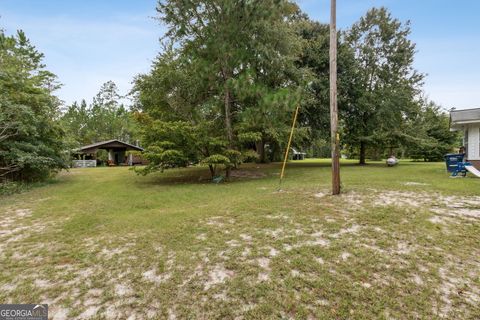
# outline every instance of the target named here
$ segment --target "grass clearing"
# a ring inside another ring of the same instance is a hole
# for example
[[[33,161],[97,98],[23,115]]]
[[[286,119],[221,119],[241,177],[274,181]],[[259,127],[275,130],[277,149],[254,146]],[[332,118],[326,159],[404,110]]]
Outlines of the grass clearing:
[[[173,170],[145,177],[137,176],[126,168],[77,169],[60,175],[55,183],[22,194],[0,198],[0,301],[11,303],[41,302],[50,304],[50,313],[54,319],[76,318],[121,319],[169,318],[266,319],[290,318],[299,319],[393,319],[420,318],[479,319],[480,313],[480,179],[449,179],[441,163],[403,163],[390,169],[377,162],[360,168],[347,160],[342,167],[343,196],[328,196],[330,173],[328,161],[308,160],[289,164],[282,192],[278,190],[278,165],[245,165],[237,172],[232,182],[218,185],[209,183],[207,170],[200,168]]]

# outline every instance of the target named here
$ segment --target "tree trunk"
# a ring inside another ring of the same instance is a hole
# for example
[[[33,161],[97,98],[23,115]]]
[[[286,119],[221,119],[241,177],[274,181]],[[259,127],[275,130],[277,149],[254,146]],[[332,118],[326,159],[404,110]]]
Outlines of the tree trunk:
[[[228,147],[231,148],[233,147],[233,134],[231,118],[231,102],[230,91],[228,87],[227,81],[225,81],[224,92],[225,95],[224,100],[225,125],[228,143]]]
[[[378,149],[380,148],[374,148],[372,154],[372,160],[376,161],[380,161],[382,156],[382,154],[381,150]]]
[[[366,163],[366,146],[364,141],[361,141],[360,144],[360,155],[359,164],[361,165],[365,165]]]
[[[213,165],[209,165],[209,168],[212,180],[215,176],[215,169]]]
[[[265,143],[263,139],[260,141],[256,142],[256,148],[258,155],[259,153],[259,158],[261,163],[266,163],[265,145]]]
[[[225,122],[225,126],[228,144],[228,146],[231,150],[233,147],[233,133],[231,115],[231,96],[230,91],[228,87],[228,81],[229,77],[225,71],[223,71],[224,79],[225,83],[224,84],[224,104]],[[226,170],[226,180],[228,180],[230,176],[231,171],[231,167],[227,165]]]
[[[228,166],[226,168],[226,177],[225,177],[227,181],[230,177],[231,175],[231,168],[232,167]]]

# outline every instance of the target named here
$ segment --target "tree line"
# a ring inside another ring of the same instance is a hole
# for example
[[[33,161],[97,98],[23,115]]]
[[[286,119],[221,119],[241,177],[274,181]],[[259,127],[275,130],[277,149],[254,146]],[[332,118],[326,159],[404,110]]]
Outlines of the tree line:
[[[197,163],[208,165],[213,176],[218,165],[225,166],[227,177],[231,168],[253,157],[262,162],[280,160],[286,145],[293,110],[300,104],[300,112],[293,143],[297,148],[313,152],[328,149],[329,131],[329,25],[313,21],[293,2],[285,0],[253,1],[196,0],[185,1],[165,0],[158,3],[158,19],[168,28],[163,40],[164,48],[154,62],[150,73],[138,76],[135,80],[136,109],[140,112],[141,133],[147,148],[145,156],[151,161],[143,173]],[[414,69],[415,45],[410,39],[410,22],[403,23],[396,19],[384,8],[372,8],[355,24],[338,34],[338,98],[342,153],[364,165],[367,158],[379,159],[392,154],[426,160],[438,160],[457,143],[457,135],[449,131],[448,116],[439,106],[423,97],[423,82],[425,75]]]
[[[75,102],[65,108],[62,113],[60,120],[62,126],[65,130],[65,139],[71,150],[85,145],[101,141],[116,139],[133,144],[136,132],[136,126],[133,114],[128,106],[121,101],[125,98],[120,95],[118,87],[113,81],[108,81],[101,86],[99,91],[88,105],[84,98],[80,103]]]
[[[294,109],[301,106],[293,142],[294,146],[312,156],[328,156],[329,126],[329,29],[328,25],[311,20],[294,2],[286,0],[181,0],[159,0],[157,7],[157,20],[168,28],[161,41],[163,48],[155,59],[149,72],[135,77],[130,97],[134,101],[126,105],[114,82],[106,82],[89,105],[85,100],[64,107],[54,92],[60,86],[55,75],[46,70],[42,62],[43,57],[21,31],[10,37],[0,30],[0,179],[40,180],[69,165],[69,151],[82,145],[110,139],[118,139],[129,142],[139,139],[146,148],[144,155],[150,164],[140,171],[145,174],[169,168],[200,164],[208,166],[213,177],[218,173],[218,168],[225,168],[228,177],[230,170],[247,161],[267,162],[280,160],[285,148]],[[459,136],[449,131],[448,116],[442,108],[423,96],[423,83],[425,75],[414,68],[415,44],[410,40],[411,23],[398,21],[384,8],[373,8],[348,29],[338,32],[338,99],[342,153],[364,165],[367,158],[380,159],[391,154],[429,161],[439,160],[455,146]]]
[[[10,37],[0,28],[0,182],[7,179],[16,180],[40,180],[48,178],[52,172],[68,167],[63,154],[65,150],[62,137],[63,130],[58,120],[59,116],[60,101],[53,93],[59,86],[56,76],[47,70],[42,62],[43,54],[37,51],[21,30]]]

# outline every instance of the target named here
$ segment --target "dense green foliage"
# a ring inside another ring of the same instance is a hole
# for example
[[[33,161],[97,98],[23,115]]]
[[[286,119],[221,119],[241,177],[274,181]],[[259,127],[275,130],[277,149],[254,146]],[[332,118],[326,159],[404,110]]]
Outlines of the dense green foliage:
[[[442,111],[440,107],[429,101],[413,121],[408,124],[408,130],[411,134],[416,136],[413,142],[404,146],[404,151],[407,156],[416,159],[427,161],[441,161],[446,153],[452,152],[452,146],[459,147],[459,133],[450,131],[450,122],[449,115]]]
[[[366,148],[382,149],[387,148],[391,149],[399,147],[403,143],[411,142],[413,136],[408,135],[405,129],[408,119],[417,115],[421,105],[420,95],[423,76],[412,67],[415,53],[415,44],[407,38],[411,33],[409,23],[403,24],[392,17],[385,8],[372,9],[346,32],[345,39],[353,50],[358,69],[363,71],[357,73],[357,90],[360,94],[356,98],[354,107],[343,111],[344,131],[344,142],[358,150],[361,164],[365,163]]]
[[[80,104],[76,102],[66,108],[61,117],[61,122],[66,132],[66,140],[71,149],[84,145],[106,140],[117,139],[127,142],[133,142],[136,128],[133,114],[121,102],[122,97],[120,95],[117,87],[113,81],[109,81],[104,83],[90,105],[87,105],[86,101],[82,100]]]
[[[329,139],[330,131],[329,96],[329,25],[312,21],[303,15],[297,22],[295,27],[302,40],[303,48],[296,64],[311,71],[310,84],[301,99],[301,111],[299,117],[299,124],[310,129],[309,139],[304,139],[303,143],[296,141],[297,145],[301,146],[304,150],[311,150],[310,156],[323,157],[330,157]],[[339,40],[338,47],[338,59],[337,63],[338,69],[338,106],[341,114],[340,119],[345,118],[350,110],[354,109],[360,92],[358,84],[360,70],[356,62],[353,51],[347,43]]]
[[[218,168],[224,168],[228,177],[231,169],[250,161],[264,162],[280,160],[284,153],[294,110],[301,106],[292,145],[312,156],[327,156],[329,152],[329,27],[308,18],[292,0],[249,1],[239,0],[159,0],[157,8],[159,21],[166,26],[162,52],[156,58],[149,73],[137,76],[134,81],[134,105],[126,108],[115,84],[111,81],[105,83],[89,105],[83,100],[68,106],[59,114],[60,101],[52,94],[58,86],[55,76],[43,68],[42,55],[31,45],[22,32],[10,37],[0,33],[0,178],[36,180],[47,177],[51,172],[65,167],[66,153],[80,146],[104,140],[117,139],[132,143],[139,137],[147,148],[144,155],[150,164],[141,173],[199,164],[209,166],[212,177],[218,174]],[[393,154],[431,161],[439,159],[454,146],[459,137],[448,130],[448,118],[441,108],[422,99],[423,74],[414,69],[415,45],[410,39],[410,24],[398,21],[384,8],[373,8],[348,30],[340,31],[338,39],[338,99],[340,115],[340,133],[343,153],[364,163],[367,157],[378,159]]]
[[[225,1],[221,0],[203,1],[193,0],[189,1],[160,1],[158,7],[159,19],[169,27],[165,39],[166,47],[164,52],[158,56],[151,73],[137,78],[135,89],[138,100],[137,108],[143,113],[141,120],[150,164],[144,172],[186,165],[199,162],[209,165],[213,176],[216,165],[223,164],[226,168],[228,177],[229,170],[239,164],[242,152],[250,155],[254,148],[259,154],[259,159],[265,161],[267,157],[267,143],[270,150],[280,150],[287,137],[292,112],[298,103],[302,92],[303,72],[294,65],[301,46],[292,26],[297,7],[288,1]]]
[[[158,4],[159,20],[166,25],[168,30],[164,39],[165,50],[158,56],[150,73],[137,77],[135,83],[136,105],[150,164],[142,173],[198,163],[209,164],[212,176],[216,174],[215,167],[221,164],[229,171],[243,160],[271,161],[280,159],[284,151],[294,109],[299,103],[301,107],[293,144],[311,155],[328,155],[329,127],[329,26],[311,20],[293,3],[285,1],[164,0]],[[360,163],[364,163],[367,156],[378,158],[397,153],[427,160],[439,159],[440,154],[450,151],[456,136],[448,132],[441,109],[426,106],[421,96],[423,75],[413,68],[415,45],[409,40],[410,25],[393,18],[385,8],[371,10],[348,30],[339,33],[338,66],[338,81],[341,139],[345,154],[360,158]],[[231,158],[234,151],[244,155]]]
[[[60,102],[53,92],[59,87],[55,75],[46,70],[42,63],[43,55],[35,49],[22,31],[18,31],[15,36],[8,36],[0,29],[0,180],[23,180],[30,181],[46,179],[54,171],[65,168],[66,164],[64,157],[65,149],[62,138],[63,132],[58,120]]]

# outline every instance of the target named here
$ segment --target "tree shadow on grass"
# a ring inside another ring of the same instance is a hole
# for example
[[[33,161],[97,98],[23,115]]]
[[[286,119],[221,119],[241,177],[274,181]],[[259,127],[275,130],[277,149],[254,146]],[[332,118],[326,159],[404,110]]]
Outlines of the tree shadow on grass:
[[[291,161],[287,162],[287,167],[294,168],[306,168],[327,167],[331,167],[331,162],[326,160],[320,161],[311,161],[307,160],[301,161]],[[366,167],[370,168],[373,167],[379,167],[383,168],[388,166],[383,162],[368,162],[363,165],[358,164],[358,161],[340,161],[340,167],[355,167],[359,168]],[[275,163],[279,166],[281,166],[281,163]]]
[[[136,179],[136,184],[140,187],[144,186],[146,187],[171,185],[169,186],[190,184],[195,185],[216,184],[212,181],[208,167],[187,167],[189,168],[167,169],[163,173],[159,172],[144,176],[139,175],[139,179]],[[278,179],[281,169],[282,164],[279,162],[264,164],[242,164],[238,169],[232,170],[230,181],[222,181],[221,184],[235,184],[248,182],[261,179],[264,180]],[[320,161],[316,162],[305,160],[307,161],[289,161],[287,164],[287,171],[299,169],[318,168],[329,168],[332,164],[328,161]],[[360,166],[355,162],[341,163],[341,167],[348,167],[352,168],[356,167],[360,169],[365,167],[372,168],[376,167],[381,168],[386,168],[386,165],[382,163],[369,163],[364,166]],[[220,175],[224,175],[226,173],[222,170],[218,170]]]
[[[197,184],[215,184],[212,180],[210,173],[207,167],[191,167],[186,168],[166,170],[162,173],[155,173],[145,176],[141,176],[135,181],[141,188],[141,185],[149,186],[156,185],[174,185]],[[230,179],[227,181],[222,180],[221,184],[228,184],[252,181],[271,177],[271,173],[273,168],[270,164],[243,164],[239,169],[232,170]],[[218,172],[223,177],[226,173],[222,170]]]

